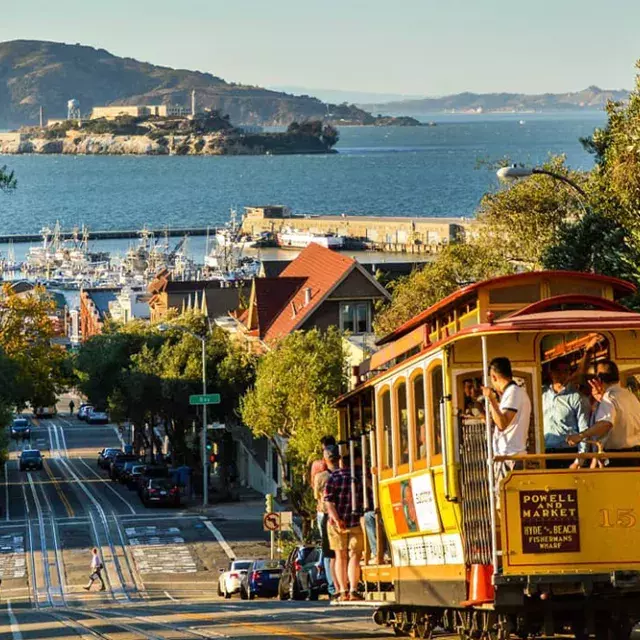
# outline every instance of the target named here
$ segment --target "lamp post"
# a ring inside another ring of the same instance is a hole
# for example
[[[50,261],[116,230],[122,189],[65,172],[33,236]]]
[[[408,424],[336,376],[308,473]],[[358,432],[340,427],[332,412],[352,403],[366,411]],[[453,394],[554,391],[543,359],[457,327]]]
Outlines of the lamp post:
[[[538,167],[528,168],[516,165],[500,168],[496,173],[499,179],[504,180],[513,180],[528,177],[534,175],[546,175],[564,183],[572,187],[581,197],[586,198],[586,194],[583,189],[570,179],[563,175]]]
[[[206,445],[207,443],[207,405],[202,403],[202,421],[201,444],[201,450],[203,474],[203,506],[208,506],[208,466]],[[206,333],[201,336],[181,326],[177,325],[171,326],[162,324],[158,326],[159,331],[164,332],[173,329],[179,330],[201,341],[202,375],[202,392],[203,396],[207,396],[206,371]]]

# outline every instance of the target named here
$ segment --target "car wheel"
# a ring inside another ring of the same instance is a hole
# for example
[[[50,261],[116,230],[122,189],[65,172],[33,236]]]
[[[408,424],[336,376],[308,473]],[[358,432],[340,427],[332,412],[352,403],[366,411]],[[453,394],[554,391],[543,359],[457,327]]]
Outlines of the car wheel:
[[[223,592],[220,585],[220,581],[218,581],[217,590],[217,594],[220,598],[221,597],[223,596]]]
[[[256,598],[256,594],[254,592],[250,591],[249,592],[248,596],[249,600],[252,600]]]
[[[311,588],[309,590],[308,600],[311,601],[317,601],[319,597],[319,590]]]
[[[240,596],[242,600],[247,600],[249,596],[248,595],[245,589],[241,587],[240,592]]]
[[[225,585],[224,592],[224,598],[226,599],[230,599],[231,597],[231,593],[227,592],[226,587]]]
[[[21,472],[25,470],[23,466],[21,465],[20,464],[19,469]]]

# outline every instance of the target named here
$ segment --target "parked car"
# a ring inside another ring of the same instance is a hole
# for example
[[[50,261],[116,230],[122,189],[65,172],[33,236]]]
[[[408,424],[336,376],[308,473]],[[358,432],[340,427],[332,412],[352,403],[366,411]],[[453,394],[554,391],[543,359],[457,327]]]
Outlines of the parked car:
[[[299,545],[291,551],[282,571],[278,587],[278,595],[281,600],[291,599],[296,600],[308,599],[317,601],[319,594],[327,591],[327,582],[323,566],[320,562],[321,556],[321,551],[320,547],[304,545]]]
[[[169,468],[163,465],[145,465],[138,478],[137,490],[139,495],[142,496],[142,491],[144,487],[150,479],[158,479],[162,478],[167,479],[171,478]]]
[[[107,424],[109,421],[108,414],[104,411],[97,410],[93,407],[91,410],[86,412],[86,416],[85,419],[88,424]]]
[[[133,465],[128,469],[126,468],[129,463],[127,463],[121,477],[121,481],[126,485],[129,490],[137,489],[138,484],[138,480],[142,474],[145,466],[146,465],[133,463]]]
[[[116,455],[112,456],[109,468],[109,475],[112,481],[118,481],[126,463],[129,462],[140,462],[140,458],[138,455],[134,454],[117,453]]]
[[[163,478],[152,478],[147,481],[144,486],[141,493],[141,499],[144,506],[148,507],[152,505],[180,507],[180,497],[179,488],[173,483],[167,479]]]
[[[82,420],[86,420],[87,416],[88,413],[94,409],[93,405],[89,404],[81,404],[78,410],[77,415],[78,419]]]
[[[30,421],[26,418],[20,417],[16,417],[13,421],[11,425],[10,432],[11,438],[17,440],[21,439],[23,440],[30,440],[31,436],[31,425]]]
[[[230,562],[228,570],[220,569],[221,574],[219,578],[217,591],[219,596],[223,596],[228,599],[235,593],[239,592],[242,579],[247,572],[252,563],[252,560],[235,560]]]
[[[103,448],[98,454],[97,465],[99,468],[106,469],[110,468],[111,461],[114,456],[122,453],[122,449],[116,448]]]
[[[21,452],[19,459],[19,471],[40,470],[43,468],[43,457],[40,451],[36,449],[26,449]]]
[[[272,597],[277,595],[279,582],[284,562],[283,560],[255,560],[248,569],[241,581],[240,592],[241,599],[254,599],[256,596],[261,597]]]

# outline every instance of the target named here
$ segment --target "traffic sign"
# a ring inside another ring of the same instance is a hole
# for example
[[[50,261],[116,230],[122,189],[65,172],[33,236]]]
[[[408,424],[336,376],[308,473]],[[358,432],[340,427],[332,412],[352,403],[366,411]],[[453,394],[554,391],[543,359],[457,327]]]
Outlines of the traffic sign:
[[[220,394],[215,393],[213,394],[208,394],[190,395],[189,400],[190,405],[205,405],[220,404],[221,398]]]
[[[280,526],[280,514],[273,512],[264,514],[263,519],[263,526],[265,531],[275,531],[279,530]]]

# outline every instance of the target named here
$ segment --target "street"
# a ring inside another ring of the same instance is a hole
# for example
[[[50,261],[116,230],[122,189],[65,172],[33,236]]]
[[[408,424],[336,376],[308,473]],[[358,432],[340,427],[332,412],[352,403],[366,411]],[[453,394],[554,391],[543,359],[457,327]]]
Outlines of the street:
[[[4,576],[0,593],[0,637],[21,640],[48,638],[109,638],[121,640],[139,638],[255,638],[267,635],[273,638],[348,639],[391,636],[371,622],[371,607],[331,607],[326,599],[315,602],[281,602],[277,600],[226,600],[216,595],[219,572],[232,557],[251,559],[268,555],[267,536],[261,524],[262,503],[221,504],[206,511],[144,507],[135,492],[109,480],[107,474],[96,466],[97,452],[104,447],[121,445],[114,427],[89,425],[64,415],[50,420],[34,421],[31,444],[45,455],[43,471],[19,472],[18,458],[22,443],[12,442],[0,499],[2,518],[0,525],[0,573]],[[104,563],[106,590],[85,592],[92,546],[96,546]]]

